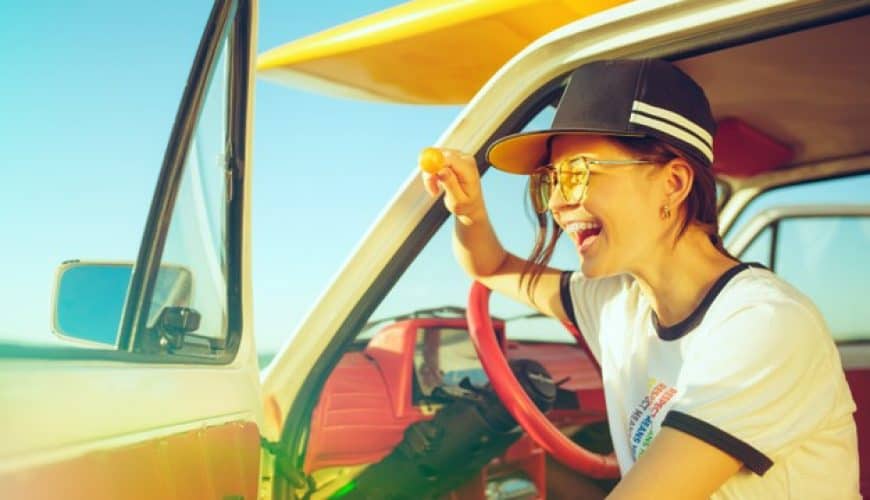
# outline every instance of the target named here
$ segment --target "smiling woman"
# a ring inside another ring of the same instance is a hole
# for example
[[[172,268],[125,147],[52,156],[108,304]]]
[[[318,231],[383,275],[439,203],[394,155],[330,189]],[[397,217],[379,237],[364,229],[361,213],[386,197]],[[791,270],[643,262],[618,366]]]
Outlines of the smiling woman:
[[[712,173],[714,121],[704,91],[677,66],[659,59],[597,60],[572,71],[549,129],[508,135],[491,144],[486,156],[496,169],[532,176],[529,190],[539,219],[538,240],[530,261],[508,253],[496,238],[482,196],[474,157],[450,150],[441,171],[422,176],[430,195],[445,190],[444,204],[456,217],[453,246],[458,263],[475,280],[578,328],[601,367],[611,435],[622,478],[610,495],[614,498],[788,496],[790,491],[805,491],[836,475],[837,496],[858,496],[857,468],[829,467],[833,464],[858,462],[854,404],[836,348],[822,316],[807,297],[759,264],[740,263],[724,249],[719,233],[715,185]],[[535,440],[564,464],[599,478],[598,460],[568,453],[561,434],[541,432],[542,414],[526,417],[517,410],[512,413]],[[547,266],[560,232],[570,231],[580,259],[580,271],[571,273]],[[548,213],[552,216],[552,238],[545,249],[542,238]],[[499,384],[495,390],[510,409],[512,389]],[[486,366],[493,349],[477,348]],[[809,454],[798,443],[814,448]]]

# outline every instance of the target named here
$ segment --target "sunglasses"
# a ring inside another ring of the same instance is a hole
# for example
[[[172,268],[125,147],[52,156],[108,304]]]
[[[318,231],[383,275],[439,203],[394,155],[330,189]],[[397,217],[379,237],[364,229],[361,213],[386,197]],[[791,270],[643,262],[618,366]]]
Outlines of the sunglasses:
[[[567,203],[582,203],[587,193],[591,165],[617,166],[624,166],[657,163],[650,160],[606,160],[592,159],[582,156],[576,156],[565,159],[554,164],[543,165],[530,174],[529,188],[533,206],[536,212],[540,214],[547,212],[550,199],[554,189],[558,187],[561,195]]]

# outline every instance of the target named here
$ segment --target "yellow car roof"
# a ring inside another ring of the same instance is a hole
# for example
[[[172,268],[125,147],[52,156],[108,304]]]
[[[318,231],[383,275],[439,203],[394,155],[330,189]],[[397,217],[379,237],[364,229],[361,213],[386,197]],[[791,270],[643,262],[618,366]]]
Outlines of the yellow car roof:
[[[274,82],[323,94],[399,103],[430,104],[466,104],[487,80],[508,60],[535,39],[570,22],[628,1],[617,0],[414,0],[266,51],[257,58],[257,69],[260,76]]]

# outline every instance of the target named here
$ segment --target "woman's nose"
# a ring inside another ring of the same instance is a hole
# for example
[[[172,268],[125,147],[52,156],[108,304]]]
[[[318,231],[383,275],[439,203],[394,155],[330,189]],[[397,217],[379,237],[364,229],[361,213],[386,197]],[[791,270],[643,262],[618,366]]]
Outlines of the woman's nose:
[[[575,208],[579,206],[580,202],[570,203],[567,202],[562,194],[560,187],[556,186],[552,191],[548,203],[548,207],[551,212],[556,212],[560,210]]]

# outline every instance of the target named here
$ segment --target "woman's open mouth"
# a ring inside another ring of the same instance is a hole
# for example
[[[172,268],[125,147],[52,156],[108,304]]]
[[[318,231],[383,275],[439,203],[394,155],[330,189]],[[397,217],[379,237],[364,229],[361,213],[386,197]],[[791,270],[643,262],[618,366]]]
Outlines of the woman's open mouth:
[[[599,236],[603,229],[600,223],[593,221],[585,221],[581,222],[573,222],[566,225],[565,230],[571,237],[580,252],[584,253],[598,240]]]

